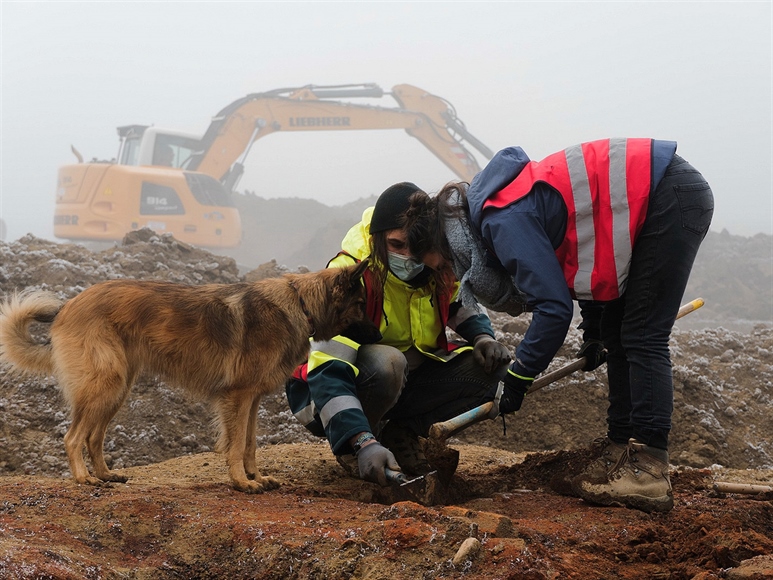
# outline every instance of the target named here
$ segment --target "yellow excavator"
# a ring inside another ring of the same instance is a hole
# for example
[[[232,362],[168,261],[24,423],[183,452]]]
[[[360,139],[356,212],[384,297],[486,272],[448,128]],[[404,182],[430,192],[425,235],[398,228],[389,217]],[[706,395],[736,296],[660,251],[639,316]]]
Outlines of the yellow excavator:
[[[59,168],[53,234],[60,239],[105,241],[120,240],[128,231],[148,227],[160,233],[170,232],[179,240],[206,248],[238,247],[242,237],[240,217],[232,199],[251,147],[256,140],[279,131],[329,131],[401,129],[416,138],[461,179],[469,181],[481,168],[465,144],[471,145],[488,160],[494,153],[466,130],[449,101],[413,86],[401,83],[388,92],[373,84],[327,86],[310,85],[251,94],[236,100],[218,113],[203,136],[140,125],[118,127],[119,151],[115,160],[86,162],[74,147],[79,163]],[[392,96],[398,107],[387,107],[348,101],[343,99],[379,99]]]

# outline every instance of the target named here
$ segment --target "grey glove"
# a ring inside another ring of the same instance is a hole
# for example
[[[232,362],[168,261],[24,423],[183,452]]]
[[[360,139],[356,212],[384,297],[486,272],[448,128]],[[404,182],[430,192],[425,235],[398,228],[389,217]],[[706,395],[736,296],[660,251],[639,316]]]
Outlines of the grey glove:
[[[498,342],[490,336],[485,334],[477,336],[474,343],[473,357],[476,363],[482,366],[486,373],[490,373],[499,367],[508,363],[511,361],[511,356],[507,347]]]
[[[357,451],[356,456],[358,463],[360,478],[366,481],[377,483],[383,487],[389,486],[384,468],[388,468],[394,471],[402,471],[393,453],[379,443],[375,442],[364,446]]]

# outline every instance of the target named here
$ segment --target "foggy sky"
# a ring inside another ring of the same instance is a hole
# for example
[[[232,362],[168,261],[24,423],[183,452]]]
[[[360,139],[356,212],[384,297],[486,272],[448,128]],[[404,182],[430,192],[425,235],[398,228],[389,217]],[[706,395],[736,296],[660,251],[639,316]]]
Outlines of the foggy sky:
[[[519,144],[534,160],[581,141],[610,137],[651,137],[678,141],[679,153],[703,173],[715,192],[716,208],[712,230],[747,236],[773,232],[772,2],[340,2],[256,3],[192,2],[3,2],[0,6],[2,42],[0,215],[8,225],[7,241],[29,233],[52,239],[57,167],[76,161],[69,147],[74,144],[86,159],[115,157],[118,145],[116,126],[137,123],[203,133],[218,110],[246,94],[283,87],[374,82],[386,90],[397,84],[410,83],[450,101],[469,130],[492,150]],[[394,182],[411,180],[432,193],[455,176],[423,146],[400,130],[274,134],[254,144],[240,186],[265,197],[303,197],[335,206],[378,193]],[[385,99],[371,104],[396,106]]]

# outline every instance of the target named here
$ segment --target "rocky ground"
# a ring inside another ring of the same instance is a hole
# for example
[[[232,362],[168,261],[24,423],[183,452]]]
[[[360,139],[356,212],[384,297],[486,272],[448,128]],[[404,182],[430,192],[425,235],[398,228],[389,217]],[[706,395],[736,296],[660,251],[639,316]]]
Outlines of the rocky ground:
[[[678,324],[672,338],[675,382],[675,408],[671,455],[676,507],[671,513],[650,515],[626,509],[594,507],[564,493],[561,476],[574,465],[590,441],[604,432],[606,386],[603,370],[572,375],[529,396],[520,412],[508,419],[479,423],[449,442],[461,452],[461,462],[444,504],[427,507],[406,500],[396,492],[346,477],[325,443],[311,436],[292,418],[281,391],[263,401],[259,419],[259,466],[284,483],[279,490],[249,497],[230,489],[222,458],[213,453],[214,437],[209,408],[152,377],[143,377],[109,428],[106,444],[109,464],[130,476],[130,482],[97,489],[71,483],[61,440],[70,421],[53,379],[17,378],[0,369],[0,578],[773,578],[773,505],[770,494],[725,495],[711,489],[716,480],[773,485],[773,411],[773,331],[769,324],[758,324],[746,333],[716,327],[693,329]],[[0,295],[31,286],[47,288],[69,298],[95,282],[118,277],[166,279],[186,283],[230,282],[278,274],[287,269],[272,262],[244,275],[232,260],[141,231],[112,248],[95,253],[77,245],[57,244],[29,236],[0,246]],[[514,350],[529,321],[493,316],[498,338]],[[581,339],[573,329],[551,369],[570,363]]]

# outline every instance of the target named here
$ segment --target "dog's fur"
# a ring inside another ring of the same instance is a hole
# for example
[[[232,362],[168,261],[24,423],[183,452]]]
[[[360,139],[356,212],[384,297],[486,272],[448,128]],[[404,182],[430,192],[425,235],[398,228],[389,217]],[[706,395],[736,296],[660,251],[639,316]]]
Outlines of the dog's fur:
[[[365,291],[360,279],[368,262],[364,261],[353,267],[290,275],[249,283],[190,286],[166,282],[119,280],[98,283],[65,303],[47,291],[22,292],[0,306],[0,360],[21,373],[55,376],[72,411],[72,424],[63,438],[72,474],[77,483],[125,482],[127,478],[109,470],[104,460],[103,444],[107,426],[123,404],[138,373],[147,371],[212,402],[217,413],[218,449],[224,453],[234,488],[253,494],[280,485],[274,478],[259,475],[256,465],[256,424],[260,398],[283,384],[308,354],[310,334],[317,340],[328,340],[352,327],[378,332],[364,314]],[[29,329],[31,322],[50,322],[50,340],[42,344],[34,340]],[[83,457],[84,444],[88,450],[95,476],[91,477]]]

